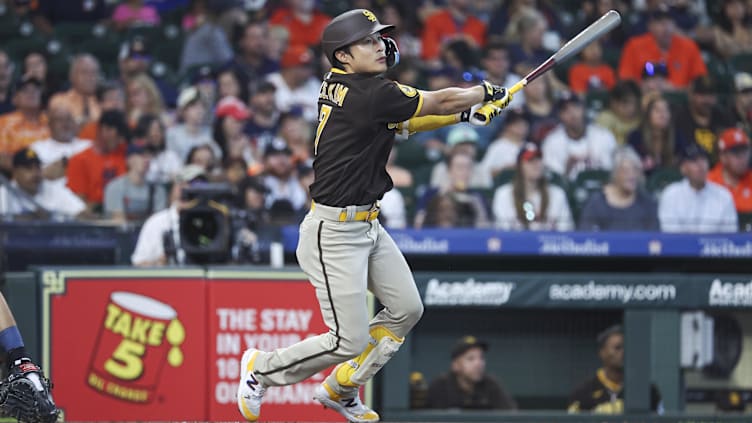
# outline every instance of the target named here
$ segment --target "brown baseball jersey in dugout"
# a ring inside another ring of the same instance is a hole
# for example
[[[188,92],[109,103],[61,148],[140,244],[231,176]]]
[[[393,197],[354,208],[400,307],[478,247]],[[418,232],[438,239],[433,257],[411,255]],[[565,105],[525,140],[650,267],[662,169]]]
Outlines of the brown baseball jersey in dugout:
[[[311,187],[311,196],[316,203],[337,207],[372,204],[393,187],[392,181],[384,168],[394,142],[394,124],[405,121],[418,114],[422,105],[422,97],[415,88],[403,85],[376,75],[362,74],[348,74],[335,68],[326,77],[321,87],[319,98],[319,122],[314,143],[315,158],[314,162],[315,180]]]

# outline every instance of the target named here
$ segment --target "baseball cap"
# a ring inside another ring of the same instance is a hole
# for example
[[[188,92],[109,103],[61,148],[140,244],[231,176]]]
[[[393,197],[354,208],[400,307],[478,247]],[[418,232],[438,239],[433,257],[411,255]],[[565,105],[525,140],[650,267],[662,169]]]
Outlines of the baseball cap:
[[[42,81],[34,77],[30,76],[26,76],[17,81],[15,85],[15,91],[17,92],[21,90],[28,85],[34,85],[40,89],[43,85]]]
[[[561,111],[568,105],[572,104],[583,105],[582,101],[579,96],[574,93],[570,91],[562,91],[559,95],[558,99],[556,103],[556,110]]]
[[[746,72],[740,72],[735,74],[734,79],[735,88],[737,92],[748,92],[752,91],[752,75]]]
[[[744,131],[738,128],[728,128],[721,133],[718,142],[719,151],[740,150],[740,149],[749,148],[750,144],[750,140]]]
[[[206,176],[205,169],[198,165],[190,164],[183,167],[177,174],[175,178],[175,183],[188,183],[200,177],[205,178]]]
[[[200,94],[197,88],[192,86],[189,86],[181,91],[176,102],[178,109],[182,109],[192,104],[200,99]]]
[[[517,163],[524,161],[528,161],[534,158],[542,158],[542,153],[539,147],[535,143],[527,142],[520,148],[517,157]]]
[[[454,359],[462,355],[469,350],[473,348],[481,348],[485,353],[488,349],[488,344],[471,335],[466,335],[457,340],[451,352],[451,358]]]
[[[191,83],[195,84],[199,83],[203,81],[214,81],[214,69],[209,65],[204,65],[197,68],[193,73],[191,77]]]
[[[280,65],[282,68],[286,68],[311,64],[313,61],[313,55],[306,45],[290,45],[285,51],[281,58]]]
[[[105,126],[116,129],[118,135],[119,135],[127,140],[130,140],[131,132],[123,112],[118,110],[106,110],[101,115],[98,122],[100,126]]]
[[[119,55],[120,59],[126,59],[130,58],[148,60],[151,58],[144,37],[138,35],[131,38],[124,43],[122,47]]]
[[[26,147],[19,150],[13,155],[12,162],[12,167],[28,167],[34,165],[41,165],[41,162],[36,153],[33,149]]]
[[[668,70],[666,64],[663,62],[654,62],[646,61],[643,67],[642,74],[642,78],[647,78],[652,77],[659,76],[668,77]]]
[[[447,136],[447,142],[448,146],[452,147],[458,144],[463,143],[477,143],[479,139],[479,135],[475,129],[469,126],[456,126],[451,129]]]
[[[698,94],[718,94],[718,89],[714,80],[708,75],[704,75],[697,78],[693,80],[692,85],[692,92]]]
[[[672,15],[669,8],[665,5],[660,5],[653,10],[648,12],[648,16],[649,20],[673,19]]]
[[[700,146],[693,142],[684,147],[681,151],[680,159],[682,162],[686,160],[694,160],[698,158],[708,158],[708,156],[704,149],[703,150]]]
[[[247,120],[251,115],[250,111],[246,105],[239,99],[233,96],[226,96],[219,101],[216,107],[215,115],[218,118],[230,116],[238,120]]]
[[[144,154],[148,151],[144,142],[131,142],[127,147],[126,152],[126,156],[129,156],[135,154]]]
[[[285,141],[280,138],[275,139],[275,140],[268,144],[264,151],[263,157],[265,158],[272,155],[277,154],[281,154],[292,155],[292,151],[286,143]]]

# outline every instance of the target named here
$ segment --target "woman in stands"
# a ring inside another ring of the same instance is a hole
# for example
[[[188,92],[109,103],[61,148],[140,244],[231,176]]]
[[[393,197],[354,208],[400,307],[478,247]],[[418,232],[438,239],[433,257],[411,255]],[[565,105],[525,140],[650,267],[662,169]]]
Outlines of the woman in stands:
[[[641,126],[628,135],[627,142],[637,153],[641,157],[643,170],[648,174],[657,168],[678,166],[678,152],[682,150],[686,142],[685,137],[674,129],[672,113],[668,101],[659,94],[647,99]]]
[[[583,208],[579,224],[579,229],[589,231],[605,231],[609,230],[630,231],[638,230],[653,231],[659,231],[659,226],[656,203],[650,195],[642,189],[644,178],[641,159],[630,147],[620,147],[614,154],[614,166],[612,170],[610,182],[603,186],[602,190],[593,194]]]
[[[542,153],[535,143],[525,143],[520,150],[517,157],[516,172],[513,181],[500,187],[495,191],[493,199],[493,210],[498,228],[508,230],[546,230],[567,231],[573,229],[573,220],[564,190],[555,185],[549,184],[545,176],[542,160]]]

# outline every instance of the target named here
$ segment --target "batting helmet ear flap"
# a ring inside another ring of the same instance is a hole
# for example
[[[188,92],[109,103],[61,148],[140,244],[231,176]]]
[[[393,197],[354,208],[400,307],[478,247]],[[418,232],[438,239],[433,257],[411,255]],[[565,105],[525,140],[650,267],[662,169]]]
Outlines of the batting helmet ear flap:
[[[382,36],[383,41],[385,45],[386,63],[389,68],[393,67],[399,64],[400,58],[400,53],[396,42],[392,37]]]

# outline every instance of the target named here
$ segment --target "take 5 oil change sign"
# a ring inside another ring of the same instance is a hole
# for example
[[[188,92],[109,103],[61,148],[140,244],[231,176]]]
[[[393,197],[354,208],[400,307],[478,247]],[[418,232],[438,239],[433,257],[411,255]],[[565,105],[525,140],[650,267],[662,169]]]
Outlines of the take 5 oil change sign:
[[[108,421],[205,420],[208,395],[206,351],[207,338],[205,284],[204,278],[90,278],[60,277],[51,272],[50,278],[58,277],[57,285],[45,286],[45,291],[63,291],[44,296],[49,303],[49,351],[50,375],[55,385],[53,395],[68,421]]]

